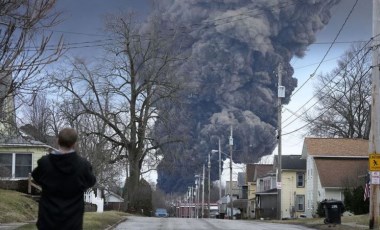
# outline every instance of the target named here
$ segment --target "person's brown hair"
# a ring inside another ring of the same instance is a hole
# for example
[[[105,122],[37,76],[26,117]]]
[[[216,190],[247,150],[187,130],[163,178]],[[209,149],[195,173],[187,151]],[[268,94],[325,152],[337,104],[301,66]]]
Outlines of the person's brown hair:
[[[77,141],[78,137],[76,130],[71,128],[65,128],[61,130],[58,135],[58,144],[63,147],[69,148],[73,146]]]

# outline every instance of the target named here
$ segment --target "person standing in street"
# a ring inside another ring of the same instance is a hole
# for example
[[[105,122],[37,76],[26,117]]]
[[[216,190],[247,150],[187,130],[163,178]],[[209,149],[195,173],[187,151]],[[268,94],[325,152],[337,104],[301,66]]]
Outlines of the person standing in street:
[[[75,150],[75,146],[78,138],[77,132],[71,128],[63,128],[58,135],[58,143],[59,149],[48,154],[37,161],[37,167],[33,170],[32,175],[33,179],[41,186],[42,190],[41,198],[40,198],[37,224],[37,228],[41,230],[78,230],[83,228],[84,202],[84,192],[96,184],[96,178],[93,173],[91,164],[85,159],[79,156]]]

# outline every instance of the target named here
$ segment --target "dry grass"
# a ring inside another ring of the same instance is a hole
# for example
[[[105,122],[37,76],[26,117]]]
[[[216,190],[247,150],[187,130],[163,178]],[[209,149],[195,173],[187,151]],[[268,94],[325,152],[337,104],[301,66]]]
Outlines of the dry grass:
[[[85,212],[84,219],[84,230],[89,229],[87,230],[101,229],[105,229],[111,226],[112,226],[122,220],[126,219],[127,214],[125,213],[113,211],[107,211],[109,212],[97,213],[92,212],[86,213]]]
[[[13,191],[0,189],[0,223],[24,222],[32,221],[36,219],[37,217],[38,203],[33,200],[27,197],[22,193],[17,192]]]
[[[354,216],[344,216],[340,219],[342,224],[338,225],[330,224],[324,224],[324,218],[312,218],[314,219],[307,218],[303,218],[291,220],[284,220],[280,221],[274,220],[270,222],[273,222],[291,224],[297,224],[309,227],[316,229],[325,230],[323,229],[344,230],[361,230],[368,229],[369,218],[368,215],[358,215]]]
[[[342,223],[355,223],[361,225],[368,225],[369,223],[369,216],[367,213],[366,215],[362,215],[350,216],[342,217]]]
[[[103,213],[87,212],[85,213],[84,218],[83,229],[86,230],[101,230],[106,229],[114,225],[120,221],[126,219],[127,214],[120,212],[108,211]],[[20,230],[35,230],[37,229],[34,222],[31,224],[26,224],[16,229]]]
[[[25,194],[13,191],[0,189],[0,223],[29,223],[31,224],[26,224],[18,228],[24,230],[32,230],[37,229],[35,226],[35,220],[37,219],[38,211],[38,203],[30,198],[26,197]],[[126,218],[127,214],[126,213],[109,211],[109,212],[98,213],[92,212],[86,212],[84,216],[84,229],[94,230],[99,229],[105,229],[113,225]]]

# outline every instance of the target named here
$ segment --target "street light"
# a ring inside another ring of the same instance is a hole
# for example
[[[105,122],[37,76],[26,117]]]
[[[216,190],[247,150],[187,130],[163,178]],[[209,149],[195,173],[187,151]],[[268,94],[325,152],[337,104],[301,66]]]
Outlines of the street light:
[[[199,202],[200,194],[199,196],[200,184],[200,180],[201,176],[198,174],[195,175],[196,181],[196,206],[195,204],[196,209],[195,211],[197,219],[199,216],[199,209],[198,204],[199,206]]]
[[[212,150],[211,153],[215,153],[218,152],[219,154],[218,166],[219,170],[219,201],[221,198],[221,186],[222,188],[221,183],[221,152],[222,154],[221,148],[220,137],[218,140],[218,150]]]
[[[219,186],[219,200],[221,197],[221,168],[220,170],[221,154],[222,152],[219,150],[212,150],[211,151],[208,155],[208,217],[210,217],[210,187],[211,179],[210,175],[211,167],[211,154],[218,152],[219,152]],[[219,149],[220,149],[220,141],[219,143]]]
[[[219,197],[221,200],[221,154],[223,154],[228,157],[230,158],[230,182],[229,186],[230,194],[230,206],[231,212],[230,219],[233,219],[233,204],[232,185],[232,151],[233,141],[232,130],[232,126],[231,128],[231,133],[229,138],[230,154],[229,156],[221,151],[220,138],[219,141],[219,150],[212,150],[211,153],[215,153],[218,152],[219,154],[219,183],[220,181],[219,188]],[[210,155],[209,158],[210,160]]]

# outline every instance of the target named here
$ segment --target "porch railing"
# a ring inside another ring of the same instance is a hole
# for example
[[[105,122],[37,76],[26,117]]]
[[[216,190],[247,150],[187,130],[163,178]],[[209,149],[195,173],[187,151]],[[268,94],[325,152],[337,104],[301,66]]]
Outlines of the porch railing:
[[[28,194],[31,194],[32,190],[32,187],[36,188],[37,190],[42,191],[42,188],[38,185],[35,183],[34,182],[32,178],[31,173],[29,173],[28,180]]]

